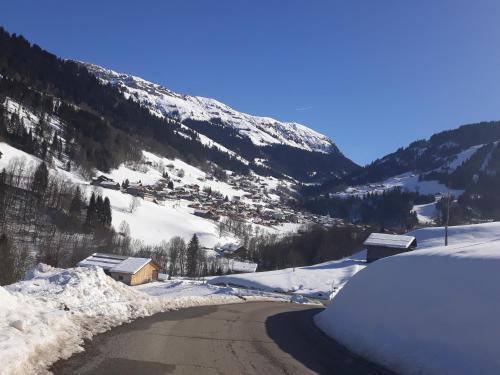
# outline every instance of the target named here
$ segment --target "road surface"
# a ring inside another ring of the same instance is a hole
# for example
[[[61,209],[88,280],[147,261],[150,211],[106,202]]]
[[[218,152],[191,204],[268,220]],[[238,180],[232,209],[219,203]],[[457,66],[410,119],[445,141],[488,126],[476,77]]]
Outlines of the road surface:
[[[312,318],[321,308],[288,303],[264,302],[252,302],[239,304],[198,307],[163,313],[124,325],[96,337],[87,344],[85,351],[55,365],[51,370],[57,375],[116,375],[143,374],[151,375],[176,374],[230,375],[247,374],[269,375],[274,374],[370,374],[387,374],[391,373],[353,355],[320,332],[312,323]]]

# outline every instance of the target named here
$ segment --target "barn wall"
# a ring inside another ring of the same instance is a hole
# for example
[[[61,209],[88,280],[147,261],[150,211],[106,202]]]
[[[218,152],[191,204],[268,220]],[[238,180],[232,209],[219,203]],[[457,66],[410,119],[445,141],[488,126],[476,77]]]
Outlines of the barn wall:
[[[123,282],[124,283],[128,285],[131,285],[131,276],[130,274],[114,272],[111,272],[110,275],[114,280]]]
[[[404,249],[391,248],[380,246],[367,246],[367,262],[372,262],[382,258],[395,255],[409,251],[410,250]]]
[[[130,285],[137,285],[153,281],[156,281],[158,278],[158,269],[154,264],[150,263],[146,265],[136,273],[137,274],[132,275]]]

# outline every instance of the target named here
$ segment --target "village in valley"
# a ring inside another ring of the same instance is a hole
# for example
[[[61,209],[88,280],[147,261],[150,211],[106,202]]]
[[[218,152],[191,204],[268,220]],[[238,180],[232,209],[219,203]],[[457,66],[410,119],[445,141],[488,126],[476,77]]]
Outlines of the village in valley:
[[[209,375],[339,374],[374,375],[500,375],[500,110],[500,51],[496,36],[500,36],[500,2],[491,2],[299,1],[288,2],[180,1],[148,3],[127,1],[41,2],[6,1],[0,13],[0,375],[146,374]]]

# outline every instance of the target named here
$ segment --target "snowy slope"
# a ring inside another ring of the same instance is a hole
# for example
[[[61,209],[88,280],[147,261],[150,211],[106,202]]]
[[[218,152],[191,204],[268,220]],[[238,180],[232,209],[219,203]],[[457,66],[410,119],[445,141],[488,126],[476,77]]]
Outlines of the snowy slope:
[[[476,244],[500,240],[500,222],[493,222],[481,224],[455,226],[449,227],[449,245],[468,244]],[[428,227],[409,232],[408,235],[412,235],[416,237],[418,244],[418,249],[425,249],[444,245],[444,227]]]
[[[413,206],[413,210],[416,214],[419,223],[428,225],[433,224],[438,217],[437,202],[422,204]]]
[[[331,293],[338,290],[355,274],[366,266],[365,259],[367,253],[363,251],[350,257],[337,261],[332,261],[305,267],[289,268],[280,270],[245,274],[222,276],[214,278],[210,280],[210,284],[222,284],[234,285],[259,290],[289,293],[323,299],[328,299]]]
[[[54,164],[49,170],[51,174],[71,181],[79,186],[88,198],[92,192],[108,197],[111,203],[112,213],[112,225],[118,230],[123,220],[129,224],[131,237],[151,245],[158,244],[162,241],[167,241],[176,236],[180,236],[187,241],[196,233],[202,245],[211,248],[219,244],[239,242],[234,236],[227,234],[221,235],[215,221],[193,215],[195,210],[187,206],[192,202],[185,200],[166,200],[162,205],[141,199],[137,208],[131,213],[130,206],[134,196],[119,191],[93,186],[75,170],[70,173],[64,170],[56,160]],[[161,179],[162,175],[160,171],[165,165],[172,165],[171,173],[181,170],[185,173],[182,177],[175,176],[175,186],[183,186],[191,184],[199,184],[201,189],[208,187],[230,198],[236,196],[241,197],[244,192],[225,182],[214,179],[205,179],[207,173],[178,159],[168,159],[143,151],[144,161],[152,164],[141,164],[137,168],[123,164],[118,168],[105,175],[120,183],[126,179],[132,182],[140,181],[144,184],[153,184]],[[42,160],[0,141],[0,170],[24,161],[27,169],[34,169]],[[294,224],[284,224],[273,228],[260,226],[260,230],[278,234],[297,230],[300,225]],[[277,184],[277,180],[273,178],[260,179],[268,186],[274,188]],[[246,202],[246,197],[241,199]]]
[[[438,195],[448,191],[444,182],[455,188],[450,192],[456,197],[460,195],[467,189],[482,183],[481,174],[498,175],[498,158],[500,154],[497,147],[500,137],[500,123],[496,122],[466,125],[450,130],[435,134],[428,139],[416,141],[405,147],[374,161],[361,169],[354,170],[346,181],[349,187],[339,192],[335,190],[331,191],[336,196],[358,196],[371,192],[377,193],[397,186],[410,191],[418,191],[423,194],[433,194]]]
[[[225,125],[237,130],[241,136],[247,137],[257,146],[280,144],[315,152],[329,152],[335,148],[332,141],[327,137],[303,125],[292,122],[283,122],[267,117],[254,116],[239,112],[214,99],[202,97],[177,94],[159,85],[134,76],[120,73],[91,64],[83,64],[103,82],[118,86],[127,98],[132,98],[146,107],[157,116],[173,118],[182,121],[187,119],[203,121],[210,121],[217,119]]]
[[[499,235],[500,223],[451,227],[451,246],[435,246],[442,243],[442,228],[431,228],[413,232],[423,249],[379,260],[354,276],[332,301],[326,311],[317,315],[316,322],[320,328],[352,350],[402,374],[500,374],[500,358],[497,352],[500,342],[500,324],[498,318],[500,311],[500,302],[497,297],[500,293],[500,240]]]
[[[408,172],[403,174],[388,178],[379,182],[369,183],[362,185],[350,186],[340,192],[329,194],[334,197],[347,198],[353,196],[361,197],[367,194],[381,194],[385,191],[391,190],[398,187],[405,191],[417,191],[421,194],[426,194],[441,195],[449,193],[456,197],[462,194],[465,190],[455,189],[449,189],[444,185],[434,180],[419,180],[418,174],[412,172]]]

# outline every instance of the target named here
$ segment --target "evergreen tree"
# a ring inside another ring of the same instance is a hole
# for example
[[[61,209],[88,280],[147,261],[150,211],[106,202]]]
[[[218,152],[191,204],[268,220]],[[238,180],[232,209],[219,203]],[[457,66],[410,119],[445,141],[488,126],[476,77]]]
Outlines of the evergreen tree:
[[[36,198],[38,205],[42,202],[43,199],[48,186],[49,174],[48,169],[44,161],[38,165],[35,171],[32,184],[32,190]]]
[[[71,201],[69,211],[72,217],[78,217],[83,206],[83,201],[80,189],[77,185],[77,187],[75,190],[75,192]]]
[[[110,201],[108,197],[105,197],[103,204],[103,208],[104,226],[108,228],[111,226],[112,220],[112,213],[111,208]]]
[[[198,238],[196,234],[194,234],[188,245],[187,250],[187,257],[186,255],[187,260],[186,264],[187,268],[187,277],[196,277],[198,272],[198,265],[200,254],[200,247]]]
[[[101,195],[98,195],[96,199],[95,211],[96,213],[97,223],[101,224],[99,225],[104,225],[105,220],[104,217],[104,204],[103,199]]]
[[[96,222],[96,200],[95,195],[96,194],[92,193],[89,203],[88,208],[87,206],[86,225],[90,227],[91,227],[95,226]]]

